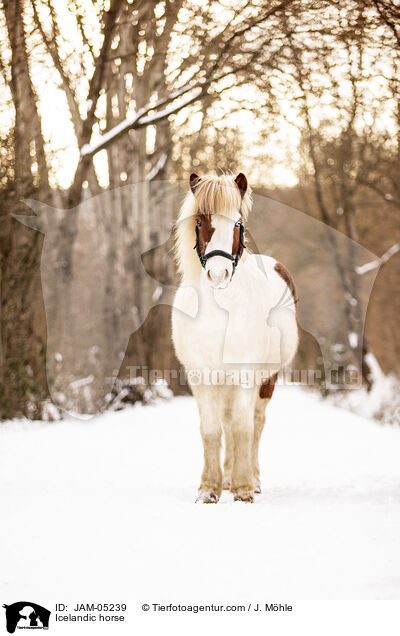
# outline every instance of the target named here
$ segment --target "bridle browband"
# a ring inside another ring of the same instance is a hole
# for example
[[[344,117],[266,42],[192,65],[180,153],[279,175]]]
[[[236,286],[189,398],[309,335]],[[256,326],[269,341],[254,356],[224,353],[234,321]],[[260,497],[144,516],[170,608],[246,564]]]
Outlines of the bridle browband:
[[[246,246],[244,242],[244,227],[241,221],[238,221],[235,225],[240,227],[239,241],[238,252],[234,255],[222,250],[213,250],[207,254],[202,255],[200,252],[199,243],[199,231],[197,223],[195,227],[196,238],[196,242],[193,249],[196,249],[200,262],[203,268],[206,266],[207,260],[215,256],[221,256],[228,259],[232,262],[232,269],[231,280],[241,257],[244,249],[246,249]]]

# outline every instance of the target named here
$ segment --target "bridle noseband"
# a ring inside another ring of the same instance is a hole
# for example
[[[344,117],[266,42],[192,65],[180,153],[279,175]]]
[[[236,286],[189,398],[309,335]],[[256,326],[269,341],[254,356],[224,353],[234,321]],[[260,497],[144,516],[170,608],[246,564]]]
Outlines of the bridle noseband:
[[[231,280],[241,257],[244,249],[246,249],[246,246],[244,242],[244,227],[241,221],[238,221],[235,225],[240,227],[239,241],[238,252],[234,255],[222,250],[214,250],[208,253],[203,255],[200,253],[199,240],[199,229],[197,223],[195,227],[196,238],[196,242],[193,249],[196,249],[200,262],[203,268],[207,267],[206,266],[207,260],[215,256],[221,256],[228,259],[232,262],[232,269]]]

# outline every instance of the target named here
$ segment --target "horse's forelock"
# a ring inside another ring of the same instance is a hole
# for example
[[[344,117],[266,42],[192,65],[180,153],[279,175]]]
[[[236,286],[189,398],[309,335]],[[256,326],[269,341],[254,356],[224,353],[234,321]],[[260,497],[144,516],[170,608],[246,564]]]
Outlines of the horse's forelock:
[[[241,196],[237,185],[234,180],[233,176],[227,175],[215,176],[217,175],[206,175],[199,178],[193,198],[193,206],[205,214],[222,214],[229,217],[235,217],[241,206]]]

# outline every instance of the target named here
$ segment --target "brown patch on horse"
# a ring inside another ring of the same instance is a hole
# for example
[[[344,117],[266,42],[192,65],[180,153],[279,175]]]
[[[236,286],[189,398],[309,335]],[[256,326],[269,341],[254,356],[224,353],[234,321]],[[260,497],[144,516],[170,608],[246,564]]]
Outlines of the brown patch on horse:
[[[277,378],[277,373],[274,373],[269,379],[264,381],[261,385],[259,390],[259,394],[260,398],[265,399],[269,399],[272,397],[274,390],[275,385]]]
[[[198,231],[198,252],[202,257],[205,253],[207,246],[211,239],[216,229],[212,227],[211,220],[211,215],[202,213],[198,213],[196,216],[196,224]]]
[[[232,251],[232,255],[234,256],[238,255],[239,259],[241,258],[243,251],[243,245],[241,245],[240,238],[241,230],[240,226],[234,226],[233,236]]]
[[[285,282],[289,288],[295,302],[296,304],[298,301],[297,290],[293,279],[290,273],[286,267],[281,263],[277,262],[274,268],[278,274]]]

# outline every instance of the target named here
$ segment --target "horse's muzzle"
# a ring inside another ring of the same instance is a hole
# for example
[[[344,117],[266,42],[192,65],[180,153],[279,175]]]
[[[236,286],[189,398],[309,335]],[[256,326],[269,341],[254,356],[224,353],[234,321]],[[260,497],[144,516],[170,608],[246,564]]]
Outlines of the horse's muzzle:
[[[207,279],[211,285],[215,289],[223,289],[227,286],[230,281],[232,272],[231,267],[227,268],[224,263],[223,267],[212,265],[210,262],[210,266],[206,270]]]

